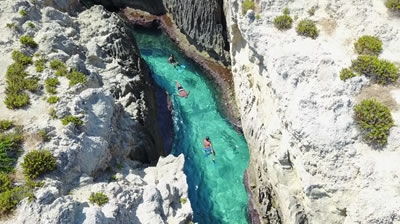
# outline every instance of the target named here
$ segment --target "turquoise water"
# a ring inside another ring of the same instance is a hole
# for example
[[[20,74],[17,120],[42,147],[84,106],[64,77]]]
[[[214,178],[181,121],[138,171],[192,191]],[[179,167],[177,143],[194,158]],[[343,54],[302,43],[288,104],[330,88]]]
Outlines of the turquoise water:
[[[189,187],[189,196],[194,212],[194,221],[203,224],[225,223],[234,224],[247,223],[246,215],[248,200],[243,181],[243,174],[248,165],[249,155],[247,144],[243,136],[237,133],[229,123],[217,110],[216,95],[211,83],[205,77],[199,67],[183,56],[172,42],[161,32],[142,30],[135,30],[134,33],[142,55],[152,70],[155,81],[170,94],[174,108],[173,120],[176,134],[172,152],[175,156],[183,152],[185,159],[185,165],[184,169]],[[203,148],[203,139],[208,135],[216,152],[216,167],[212,160],[212,155],[206,157]],[[167,59],[171,53],[175,55],[177,61],[185,65],[185,69],[176,69],[167,63]],[[186,91],[191,91],[187,99],[173,96],[178,93],[175,80],[179,81]]]

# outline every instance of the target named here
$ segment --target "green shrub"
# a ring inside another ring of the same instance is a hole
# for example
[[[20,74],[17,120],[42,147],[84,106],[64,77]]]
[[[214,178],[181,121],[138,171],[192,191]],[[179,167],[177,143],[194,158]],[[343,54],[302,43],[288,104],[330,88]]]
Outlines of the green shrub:
[[[26,79],[25,82],[25,88],[28,90],[32,92],[36,92],[38,90],[39,84],[37,77],[32,77],[34,78]]]
[[[53,108],[51,108],[49,112],[49,116],[50,115],[52,119],[54,119],[58,118],[56,114],[56,110]]]
[[[71,122],[72,123],[76,126],[82,125],[83,123],[83,121],[77,117],[75,117],[71,115],[69,115],[65,116],[62,120],[61,118],[61,121],[63,125],[67,125]]]
[[[56,87],[59,83],[59,82],[58,78],[49,78],[45,80],[45,87],[46,91],[50,94],[55,94],[57,93],[56,88]]]
[[[6,131],[7,130],[11,128],[12,128],[13,124],[14,126],[14,121],[4,120],[0,120],[0,132]]]
[[[254,10],[255,6],[254,2],[250,0],[245,0],[242,4],[242,11],[243,15],[246,14],[247,11],[251,9],[252,10]]]
[[[5,172],[0,172],[0,193],[4,192],[10,189],[11,187],[11,182],[8,176]]]
[[[31,178],[34,179],[38,177],[39,176],[52,171],[56,169],[56,160],[54,156],[52,155],[50,151],[46,150],[33,150],[25,155],[23,163],[21,164],[24,170],[24,173],[27,178]]]
[[[23,54],[22,52],[14,50],[12,53],[12,59],[17,63],[15,64],[20,64],[24,66],[31,64],[32,64],[32,58]]]
[[[187,198],[180,198],[180,202],[181,204],[185,204],[187,200]]]
[[[273,22],[275,27],[279,30],[286,30],[291,28],[292,26],[293,21],[291,17],[289,15],[285,14],[284,15],[276,17]]]
[[[375,79],[377,83],[382,84],[382,85],[394,82],[399,78],[398,69],[395,65],[385,60],[381,60],[374,56],[366,55],[360,55],[357,59],[352,61],[351,69],[361,74],[371,77]]]
[[[258,14],[254,17],[258,20],[261,18],[259,14]]]
[[[350,69],[344,68],[346,69],[342,69],[340,73],[340,79],[344,81],[350,78],[357,76],[358,76],[360,75],[355,73]]]
[[[20,187],[16,187],[14,188],[13,188],[4,192],[0,193],[0,211],[2,215],[4,215],[8,214],[13,211],[17,204],[24,198],[26,194],[26,190],[24,188]]]
[[[17,25],[14,23],[8,23],[7,22],[6,27],[10,29],[17,30]]]
[[[43,142],[45,142],[50,141],[51,137],[49,136],[48,135],[46,131],[47,130],[41,130],[38,132],[41,137]]]
[[[30,46],[28,47],[35,48],[39,45],[34,41],[33,37],[27,36],[21,36],[20,41],[22,45],[23,43],[24,47]]]
[[[314,6],[312,7],[307,11],[310,16],[314,16],[317,9],[317,8],[318,7]]]
[[[28,23],[28,27],[32,28],[36,28],[35,27],[34,23],[30,22]]]
[[[23,139],[23,133],[22,129],[17,126],[14,132],[10,133],[0,133],[0,172],[8,172],[12,171],[17,160],[18,152],[22,143]]]
[[[296,28],[297,33],[300,35],[308,37],[312,37],[310,38],[315,39],[318,37],[319,33],[319,31],[316,26],[314,21],[308,19],[304,19],[300,21]]]
[[[90,203],[95,204],[95,203],[100,206],[101,206],[107,203],[108,202],[108,198],[105,194],[101,192],[96,192],[98,193],[91,193],[90,197],[89,199]]]
[[[14,109],[21,108],[29,104],[29,96],[25,93],[19,95],[15,93],[13,93],[7,95],[5,100],[4,102],[9,109]]]
[[[50,68],[54,70],[57,70],[61,68],[66,68],[65,64],[59,60],[57,59],[56,59],[50,62]]]
[[[378,56],[381,53],[382,49],[382,42],[379,38],[371,36],[366,35],[361,37],[360,37],[356,43],[354,45],[355,49],[358,54],[365,54]]]
[[[26,16],[27,14],[28,13],[24,10],[20,10],[19,13],[21,16]]]
[[[53,104],[54,104],[58,102],[60,98],[56,96],[50,96],[47,100],[48,103]]]
[[[36,71],[39,72],[40,72],[44,71],[45,67],[46,60],[45,57],[42,56],[42,57],[34,62],[35,68],[36,66]]]
[[[364,138],[369,142],[374,144],[378,144],[382,146],[386,144],[390,132],[390,128],[394,126],[394,122],[391,115],[390,110],[385,106],[381,104],[374,99],[369,100],[364,100],[359,104],[354,107],[355,115],[357,123],[360,125],[360,129],[365,132]]]
[[[66,77],[70,80],[69,85],[69,86],[73,86],[79,83],[85,84],[86,82],[86,78],[85,74],[84,74],[80,72],[75,71],[75,69],[72,69],[72,72],[68,74],[67,75]]]
[[[388,8],[395,11],[400,11],[400,0],[387,0],[385,4],[387,8]]]
[[[283,11],[284,16],[285,15],[289,15],[290,14],[290,10],[287,8],[286,7]]]

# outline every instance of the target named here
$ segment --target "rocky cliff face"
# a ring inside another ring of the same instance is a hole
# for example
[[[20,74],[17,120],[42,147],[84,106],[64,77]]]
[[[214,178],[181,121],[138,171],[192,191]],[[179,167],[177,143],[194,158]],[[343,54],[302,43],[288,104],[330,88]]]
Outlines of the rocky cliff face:
[[[249,145],[251,157],[248,173],[250,177],[249,183],[263,223],[400,223],[400,197],[398,193],[400,169],[397,162],[400,158],[400,109],[399,84],[383,87],[372,84],[364,77],[355,77],[345,82],[339,79],[340,70],[350,65],[351,60],[357,57],[353,47],[354,40],[363,35],[378,36],[383,42],[383,51],[380,57],[399,64],[400,28],[400,18],[387,10],[382,1],[298,1],[294,2],[261,0],[256,2],[255,10],[249,10],[246,15],[242,14],[241,1],[231,1],[231,17],[227,17],[231,38],[231,57],[237,103],[240,107],[243,130]],[[375,98],[390,107],[394,119],[397,126],[392,128],[386,147],[378,150],[367,144],[363,139],[353,117],[353,106],[364,98]],[[315,15],[310,18],[317,21],[317,26],[321,31],[319,37],[315,40],[297,35],[294,28],[284,32],[279,31],[274,27],[272,22],[275,17],[281,15],[284,8],[288,6],[292,18],[299,17],[294,22],[295,27],[299,20],[310,16],[307,11],[313,6],[318,6]]]
[[[23,147],[25,153],[34,149],[49,149],[57,159],[57,169],[43,179],[45,185],[35,192],[35,200],[29,203],[26,198],[18,205],[14,215],[3,222],[10,223],[187,223],[192,217],[190,202],[183,203],[179,200],[188,197],[186,179],[183,169],[184,160],[182,156],[177,158],[170,156],[159,160],[156,167],[148,167],[140,162],[156,162],[162,151],[162,141],[158,134],[155,94],[145,64],[124,21],[114,13],[109,13],[100,6],[96,6],[79,14],[75,11],[70,13],[79,15],[73,17],[52,7],[57,3],[57,9],[67,11],[75,1],[38,1],[33,4],[26,1],[3,1],[0,13],[0,30],[2,34],[0,38],[0,102],[0,119],[15,120],[18,125],[24,125],[25,139]],[[47,59],[46,68],[43,72],[37,72],[33,65],[26,67],[27,74],[37,76],[41,87],[37,93],[29,93],[30,105],[20,110],[9,110],[4,106],[6,80],[5,75],[8,65],[12,64],[11,55],[14,48],[30,56],[36,52]],[[43,97],[48,96],[43,87],[47,78],[56,77],[48,62],[55,59],[63,61],[67,66],[85,74],[88,83],[70,86],[67,77],[58,77],[60,83],[56,88],[59,101],[53,105],[49,105]],[[109,197],[109,201],[103,208],[88,203],[90,194],[99,191],[103,192]],[[23,35],[32,36],[39,46],[34,49],[22,47],[18,39]],[[72,124],[62,125],[60,119],[67,115],[72,115],[81,119],[84,124],[77,126]],[[15,184],[22,184],[24,181],[20,165],[23,154],[16,168]],[[37,132],[44,129],[52,139],[48,142],[41,141]],[[51,107],[55,109],[56,119],[48,114]],[[25,11],[27,15],[19,15],[21,10]]]

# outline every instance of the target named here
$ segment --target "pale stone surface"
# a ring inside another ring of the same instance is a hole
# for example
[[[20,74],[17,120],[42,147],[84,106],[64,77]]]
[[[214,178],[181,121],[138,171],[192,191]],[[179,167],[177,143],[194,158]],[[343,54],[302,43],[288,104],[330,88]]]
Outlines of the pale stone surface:
[[[384,1],[297,1],[293,2],[261,0],[257,1],[255,10],[242,15],[241,8],[241,1],[231,1],[231,17],[227,18],[231,37],[231,57],[237,102],[240,107],[243,129],[251,151],[250,170],[250,181],[256,185],[254,192],[257,198],[260,214],[264,222],[303,223],[399,223],[400,197],[398,193],[400,168],[397,162],[400,158],[399,126],[400,122],[399,95],[395,87],[383,87],[377,91],[372,91],[372,97],[382,100],[393,97],[389,103],[396,126],[392,128],[386,148],[378,149],[369,146],[362,138],[353,117],[353,106],[361,100],[360,94],[364,96],[370,82],[366,77],[355,77],[345,82],[339,79],[339,70],[348,66],[357,56],[353,48],[354,40],[363,35],[377,35],[383,42],[383,51],[380,57],[400,64],[400,19],[388,11],[384,5]],[[319,6],[312,19],[317,21],[317,27],[322,31],[316,40],[296,35],[295,27],[300,20],[309,16],[307,11],[313,6]],[[291,17],[299,16],[291,29],[283,32],[277,30],[272,22],[275,17],[281,15],[285,7],[289,8]],[[281,221],[277,218],[275,208],[279,211]],[[259,15],[261,19],[256,19],[254,15]],[[264,195],[272,195],[272,199]]]
[[[160,159],[158,166],[149,168],[134,158],[143,161],[156,161],[160,153],[157,124],[154,108],[154,94],[144,62],[141,58],[134,40],[125,23],[118,15],[106,11],[98,5],[75,16],[78,12],[70,9],[78,2],[65,0],[49,1],[37,0],[34,6],[28,1],[8,0],[3,2],[0,11],[0,92],[0,119],[15,120],[17,124],[24,125],[25,136],[24,153],[34,149],[48,148],[57,159],[57,170],[43,177],[45,185],[34,193],[36,199],[29,203],[26,198],[18,205],[14,215],[1,223],[88,223],[154,223],[155,217],[165,223],[186,223],[192,220],[192,210],[189,200],[184,204],[180,203],[180,198],[188,198],[187,191],[186,177],[183,171],[184,158],[171,156]],[[43,87],[46,78],[55,77],[47,62],[45,71],[37,73],[33,65],[27,68],[27,73],[39,76],[41,88],[37,94],[29,93],[31,104],[25,108],[17,110],[9,110],[4,105],[6,81],[5,74],[8,65],[12,64],[11,55],[12,49],[18,49],[27,54],[39,52],[49,60],[58,59],[64,61],[68,67],[84,73],[87,79],[87,85],[80,84],[70,87],[67,77],[58,77],[60,83],[57,87],[57,95],[61,98],[58,103],[51,105],[41,98],[48,96]],[[88,203],[91,192],[103,192],[109,197],[109,202],[101,207]],[[39,46],[36,50],[20,47],[19,39],[20,35],[32,35]],[[63,126],[60,120],[66,115],[73,115],[85,122],[78,127],[71,124]],[[16,182],[21,185],[24,181],[20,164],[24,156],[20,156],[16,170]],[[37,132],[46,129],[51,138],[50,142],[42,142]],[[49,108],[55,108],[58,119],[52,119],[49,114]],[[17,30],[5,28],[7,23],[15,23]],[[18,12],[23,9],[29,14],[23,18]],[[29,22],[35,23],[34,29],[28,26]],[[138,210],[147,211],[139,215]],[[71,15],[58,10],[68,11]],[[159,210],[153,210],[155,205]],[[58,8],[46,7],[50,5]]]

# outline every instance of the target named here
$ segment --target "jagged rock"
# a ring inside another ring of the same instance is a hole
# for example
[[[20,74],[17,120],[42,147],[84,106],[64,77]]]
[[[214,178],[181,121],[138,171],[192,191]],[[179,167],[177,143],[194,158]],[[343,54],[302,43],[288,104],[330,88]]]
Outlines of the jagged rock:
[[[151,218],[151,198],[152,191],[147,192],[146,188],[164,194],[153,202],[159,204],[159,213],[164,222],[185,223],[192,219],[192,212],[189,200],[182,206],[167,206],[179,202],[180,197],[187,197],[186,177],[183,171],[184,158],[171,156],[160,159],[160,165],[146,169],[144,162],[156,163],[163,151],[162,142],[158,132],[154,90],[152,81],[132,35],[128,29],[127,24],[116,14],[105,11],[102,6],[95,6],[74,16],[46,6],[56,4],[63,8],[68,7],[76,1],[63,0],[49,1],[37,0],[34,5],[26,1],[14,1],[8,0],[3,2],[0,11],[0,63],[0,86],[4,87],[6,67],[12,63],[11,56],[12,49],[20,49],[27,54],[39,53],[50,61],[58,58],[67,64],[69,70],[75,69],[86,74],[87,83],[70,86],[67,77],[58,77],[60,83],[57,87],[58,102],[52,106],[58,118],[52,118],[49,114],[50,105],[42,98],[48,95],[43,88],[36,94],[29,93],[31,104],[24,109],[16,110],[8,110],[3,103],[5,96],[4,91],[0,91],[0,119],[18,120],[18,124],[24,125],[24,130],[28,137],[24,144],[24,151],[46,148],[50,150],[57,160],[57,169],[42,178],[44,186],[35,192],[35,199],[31,203],[25,198],[17,207],[14,215],[1,223],[108,223],[152,223]],[[37,72],[33,64],[26,69],[29,74],[38,76],[40,84],[44,85],[45,79],[56,76],[47,63],[44,72]],[[30,33],[39,45],[37,49],[20,48],[19,37]],[[108,196],[109,202],[101,207],[89,203],[90,193],[102,192]],[[59,120],[67,115],[72,115],[82,120],[84,124],[78,125],[70,124],[64,125]],[[38,130],[47,129],[52,139],[48,142],[43,142],[36,137]],[[21,167],[17,165],[16,174],[20,186],[23,178]],[[135,212],[139,206],[148,212],[142,218]],[[10,22],[15,23],[17,30],[11,30],[5,27]],[[24,8],[28,14],[22,18],[18,12]],[[33,22],[35,27],[26,29],[26,22]],[[157,186],[162,178],[164,185]],[[166,191],[165,182],[169,187],[170,191]],[[21,156],[18,164],[23,160]]]
[[[394,92],[395,87],[372,85],[366,76],[357,77],[344,81],[340,80],[339,75],[341,69],[349,66],[357,56],[353,48],[354,43],[359,36],[366,35],[378,36],[383,42],[383,51],[380,57],[399,64],[399,56],[400,30],[399,19],[385,9],[384,2],[373,2],[362,0],[357,2],[341,1],[271,1],[267,0],[255,1],[255,8],[242,15],[242,1],[224,1],[231,6],[231,16],[227,18],[227,26],[230,31],[232,68],[237,102],[240,108],[243,130],[250,149],[249,182],[255,186],[252,192],[259,202],[256,206],[264,223],[274,223],[270,219],[278,214],[282,223],[397,223],[399,218],[395,211],[400,211],[400,195],[394,195],[400,173],[400,167],[396,161],[400,159],[398,127],[392,127],[387,146],[378,151],[363,140],[358,127],[353,117],[353,106],[365,98],[377,98],[390,106],[396,125],[400,123],[399,96]],[[295,28],[299,20],[310,17],[316,21],[320,34],[316,40],[297,35]],[[274,18],[281,15],[286,6],[290,11],[290,16],[296,18],[292,28],[283,32],[276,29],[273,24]],[[312,6],[318,6],[314,16],[310,16],[308,12]]]

